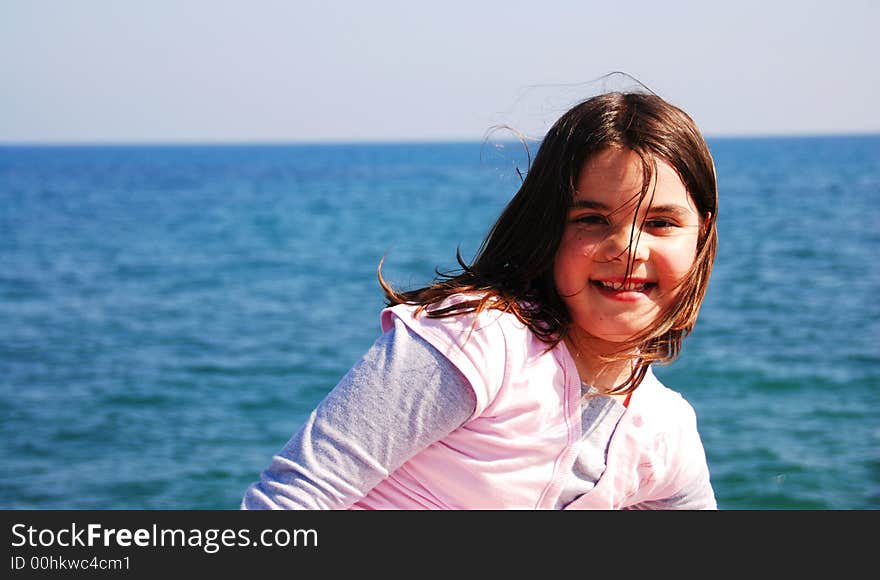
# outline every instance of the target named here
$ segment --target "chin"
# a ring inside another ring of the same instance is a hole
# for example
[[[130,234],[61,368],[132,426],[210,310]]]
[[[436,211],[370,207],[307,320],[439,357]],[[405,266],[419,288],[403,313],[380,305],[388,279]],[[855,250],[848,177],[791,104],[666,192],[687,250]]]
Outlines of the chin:
[[[608,335],[604,334],[594,335],[596,339],[600,340],[606,343],[613,344],[622,344],[632,339],[638,333],[631,333],[626,335],[620,334]]]

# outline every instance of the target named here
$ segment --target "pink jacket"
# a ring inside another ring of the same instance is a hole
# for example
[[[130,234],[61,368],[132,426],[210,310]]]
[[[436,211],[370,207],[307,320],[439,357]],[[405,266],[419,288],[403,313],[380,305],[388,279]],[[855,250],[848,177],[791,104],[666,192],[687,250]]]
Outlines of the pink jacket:
[[[395,316],[446,356],[468,378],[477,398],[475,413],[461,427],[412,457],[353,505],[353,509],[552,509],[576,457],[575,443],[581,438],[581,383],[573,360],[563,342],[551,350],[513,316],[493,309],[479,314],[440,318],[414,315],[415,307],[400,305],[384,310],[380,319],[384,331],[391,327]],[[610,442],[606,470],[593,489],[570,504],[567,509],[615,509],[674,495],[707,466],[692,407],[678,394],[664,386],[650,372],[634,394]]]

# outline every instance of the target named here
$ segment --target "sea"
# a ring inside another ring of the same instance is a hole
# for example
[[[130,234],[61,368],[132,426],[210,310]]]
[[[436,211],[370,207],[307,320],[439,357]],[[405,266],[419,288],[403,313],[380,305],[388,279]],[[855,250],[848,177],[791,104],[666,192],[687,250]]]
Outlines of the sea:
[[[520,144],[478,142],[224,145],[1,146],[0,156],[0,509],[235,510],[248,486],[318,404],[380,334],[379,314],[384,304],[376,273],[381,261],[386,278],[398,288],[413,288],[457,267],[456,252],[469,261],[527,170],[528,154]],[[807,137],[709,138],[719,180],[719,250],[701,315],[678,360],[655,371],[694,406],[721,510],[860,510],[880,507],[880,135]]]

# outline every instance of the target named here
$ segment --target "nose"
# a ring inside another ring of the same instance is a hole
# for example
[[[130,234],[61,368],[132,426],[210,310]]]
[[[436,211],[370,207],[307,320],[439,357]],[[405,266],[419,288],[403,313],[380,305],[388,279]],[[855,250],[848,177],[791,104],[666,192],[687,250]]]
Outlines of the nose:
[[[641,229],[627,221],[618,225],[603,239],[598,256],[600,260],[612,262],[617,261],[627,263],[630,259],[634,262],[642,262],[647,260],[648,253],[647,242],[641,235]]]

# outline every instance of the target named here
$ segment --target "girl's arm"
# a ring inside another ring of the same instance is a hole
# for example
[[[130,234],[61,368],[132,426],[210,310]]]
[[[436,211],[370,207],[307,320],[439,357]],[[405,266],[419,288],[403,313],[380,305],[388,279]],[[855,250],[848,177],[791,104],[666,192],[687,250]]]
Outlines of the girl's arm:
[[[717,510],[717,504],[710,478],[710,473],[704,447],[697,426],[696,415],[692,406],[682,399],[683,403],[683,414],[672,430],[673,435],[669,444],[670,453],[666,458],[674,467],[662,492],[656,497],[639,503],[630,507],[637,509]]]
[[[344,509],[355,503],[377,484],[416,453],[462,425],[474,412],[476,400],[468,381],[448,360],[425,341],[413,333],[399,320],[395,326],[379,338],[364,356],[346,375],[311,414],[308,420],[273,459],[268,468],[262,472],[260,480],[249,487],[241,504],[241,509]]]
[[[681,489],[673,495],[662,499],[645,501],[625,509],[664,510],[716,510],[717,506],[715,495],[710,480],[708,466],[706,469],[701,471]]]

